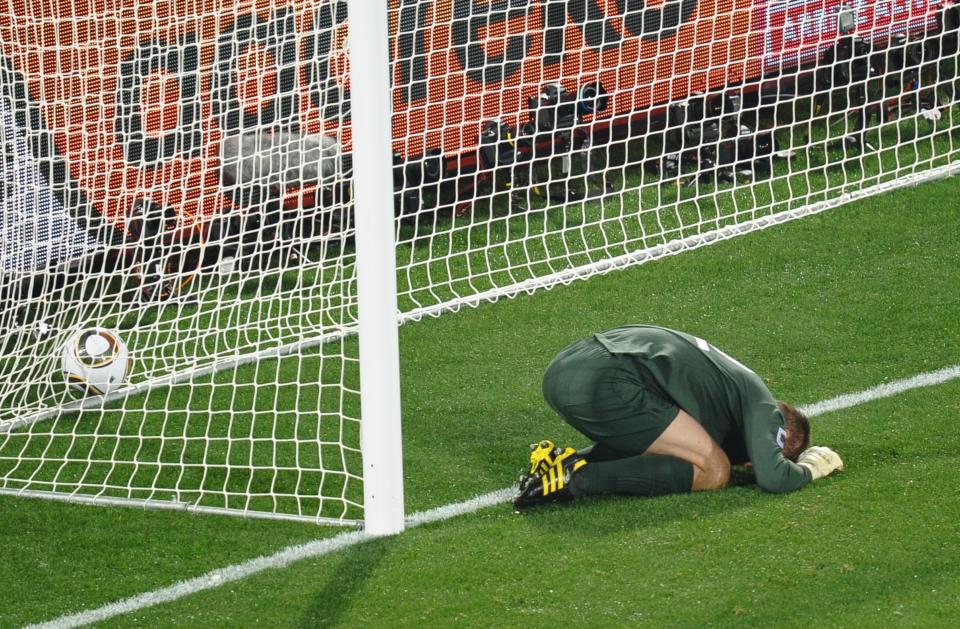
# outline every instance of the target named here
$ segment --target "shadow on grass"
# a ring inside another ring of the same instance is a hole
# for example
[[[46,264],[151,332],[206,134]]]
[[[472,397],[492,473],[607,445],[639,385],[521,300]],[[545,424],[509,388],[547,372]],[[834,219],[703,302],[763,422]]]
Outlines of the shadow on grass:
[[[339,561],[335,569],[330,571],[331,577],[324,587],[317,592],[313,602],[306,610],[296,626],[302,629],[337,626],[345,614],[350,610],[356,598],[363,596],[364,582],[372,577],[392,546],[394,541],[390,539],[379,539],[361,544],[347,552],[339,552]]]

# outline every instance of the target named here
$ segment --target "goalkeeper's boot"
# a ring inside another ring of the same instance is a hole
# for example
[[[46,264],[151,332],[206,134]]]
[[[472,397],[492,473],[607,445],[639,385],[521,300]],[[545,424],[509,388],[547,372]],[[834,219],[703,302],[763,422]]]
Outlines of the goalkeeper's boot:
[[[513,502],[513,507],[518,512],[536,505],[568,501],[574,498],[569,486],[574,477],[587,463],[586,459],[571,447],[563,448],[555,446],[551,441],[545,440],[531,446],[532,451],[530,457],[531,465],[530,472],[521,479],[518,493]]]
[[[533,475],[547,472],[550,468],[554,466],[558,457],[563,455],[566,449],[557,446],[550,440],[544,440],[530,445],[531,453],[529,458],[531,466],[527,475]]]

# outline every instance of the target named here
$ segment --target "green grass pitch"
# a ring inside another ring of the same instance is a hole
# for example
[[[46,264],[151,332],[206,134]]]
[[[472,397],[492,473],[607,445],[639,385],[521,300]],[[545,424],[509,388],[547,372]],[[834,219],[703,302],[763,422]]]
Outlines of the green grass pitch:
[[[611,626],[950,626],[960,615],[959,527],[960,513],[960,380],[814,418],[814,442],[834,447],[846,460],[848,470],[788,496],[768,495],[749,485],[714,493],[648,499],[604,498],[515,516],[506,504],[406,532],[103,622],[103,626],[535,626],[570,625]],[[523,467],[529,442],[545,437],[583,444],[540,400],[540,374],[556,350],[590,332],[628,322],[650,322],[695,332],[757,370],[781,398],[803,405],[960,362],[960,180],[948,179],[870,199],[771,229],[591,280],[401,327],[405,475],[408,512],[438,507],[510,485]],[[286,547],[341,532],[313,525],[70,505],[7,497],[0,499],[0,627],[18,626],[96,607]]]

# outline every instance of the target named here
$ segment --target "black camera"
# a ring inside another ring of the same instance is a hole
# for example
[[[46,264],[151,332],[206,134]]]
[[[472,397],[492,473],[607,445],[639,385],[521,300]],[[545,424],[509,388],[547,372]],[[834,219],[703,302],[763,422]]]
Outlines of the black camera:
[[[515,129],[498,119],[494,119],[485,123],[480,132],[479,139],[480,146],[479,151],[482,162],[486,168],[494,168],[514,165],[517,160],[517,133]]]
[[[413,214],[423,209],[435,207],[439,193],[439,183],[446,174],[448,165],[447,159],[439,148],[432,148],[417,158],[406,161],[399,153],[394,153],[393,179],[396,208],[400,216]]]
[[[600,82],[591,82],[583,85],[578,91],[578,112],[581,118],[585,116],[600,113],[606,110],[609,105],[609,98],[605,89]]]
[[[394,153],[393,164],[394,190],[399,191],[424,184],[430,184],[438,182],[446,172],[447,166],[447,159],[439,148],[429,149],[419,158],[406,161],[399,153]]]
[[[561,84],[548,84],[538,96],[530,97],[528,102],[531,118],[535,125],[538,132],[547,133],[568,131],[574,128],[577,122],[578,104],[577,96],[567,91]]]
[[[572,130],[586,116],[602,112],[609,106],[609,97],[601,82],[590,82],[580,87],[576,94],[570,92],[561,84],[547,84],[540,94],[529,98],[528,103],[531,119],[538,133],[566,132]]]

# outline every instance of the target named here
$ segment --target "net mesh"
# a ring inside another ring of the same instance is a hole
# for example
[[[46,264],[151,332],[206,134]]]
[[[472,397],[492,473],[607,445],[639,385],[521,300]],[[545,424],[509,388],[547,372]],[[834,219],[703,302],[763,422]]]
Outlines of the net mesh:
[[[357,322],[351,225],[347,222],[349,174],[343,167],[338,132],[326,133],[324,116],[341,116],[345,103],[297,103],[285,83],[300,70],[296,34],[323,39],[330,31],[321,4],[295,8],[264,3],[27,2],[27,14],[8,9],[0,14],[4,68],[4,109],[13,120],[21,144],[3,148],[14,175],[34,182],[27,196],[4,206],[4,291],[0,402],[0,486],[9,491],[129,499],[151,504],[284,514],[349,523],[362,517],[359,441],[358,343],[347,335]],[[128,385],[101,399],[78,396],[64,385],[59,348],[76,329],[113,328],[129,348],[132,364]],[[51,246],[29,259],[16,255],[28,241],[27,221],[42,222],[54,242],[65,236],[60,224],[79,227],[79,244],[68,256]]]
[[[0,5],[0,107],[4,119],[0,335],[0,491],[353,523],[363,515],[359,435],[360,405],[352,212],[351,111],[349,50],[352,46],[346,2],[321,0],[30,0]],[[395,215],[400,319],[413,319],[561,283],[687,250],[840,205],[852,199],[960,170],[956,7],[940,1],[738,0],[391,0],[388,5],[391,38]],[[77,329],[112,328],[128,346],[133,363],[128,382],[105,397],[77,396],[62,381],[60,347]]]

